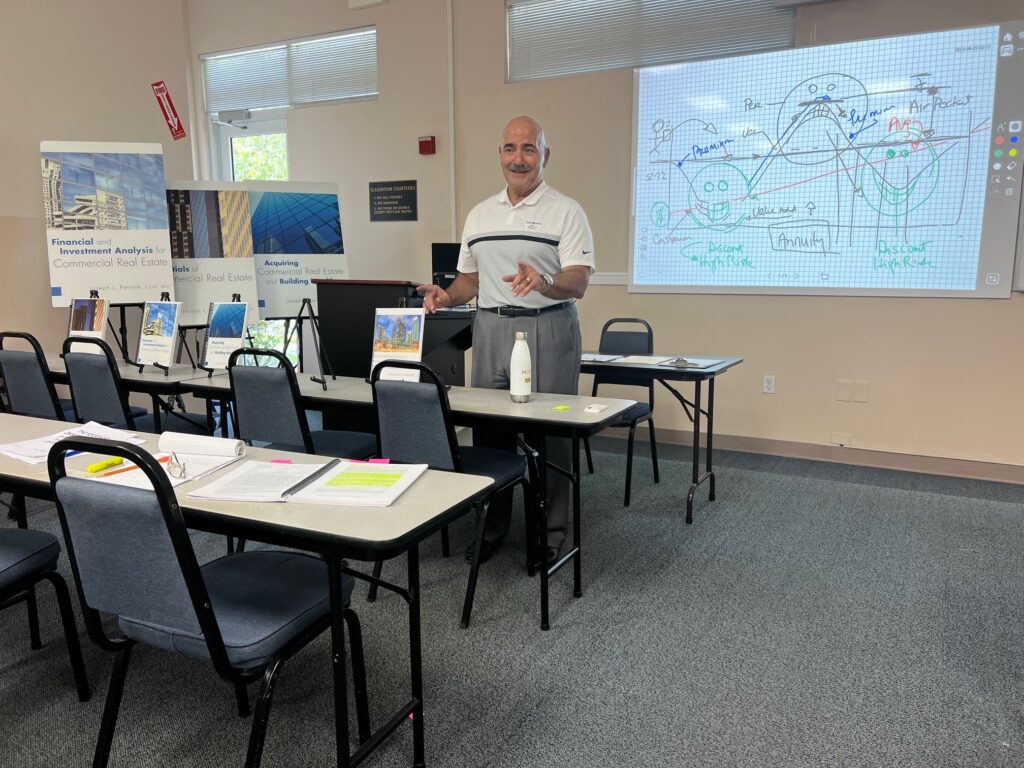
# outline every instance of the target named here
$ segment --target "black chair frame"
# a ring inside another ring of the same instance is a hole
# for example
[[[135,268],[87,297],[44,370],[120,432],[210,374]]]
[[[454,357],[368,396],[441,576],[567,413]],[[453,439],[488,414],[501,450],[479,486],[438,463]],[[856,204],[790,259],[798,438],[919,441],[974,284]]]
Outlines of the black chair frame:
[[[235,668],[230,662],[185,524],[182,512],[168,477],[152,456],[136,446],[127,443],[89,438],[75,438],[60,441],[51,448],[48,459],[49,475],[53,486],[67,475],[65,460],[68,451],[88,452],[123,458],[135,463],[145,474],[156,492],[168,533],[215,670],[222,679],[233,685],[239,717],[247,717],[250,713],[247,686],[261,680],[246,758],[246,768],[256,768],[260,764],[274,686],[283,663],[330,626],[332,617],[326,616],[284,647],[279,654],[260,666],[247,669]],[[94,768],[107,766],[128,668],[135,641],[125,637],[111,638],[105,632],[99,611],[89,606],[86,599],[64,509],[58,497],[56,505],[87,631],[92,641],[104,650],[118,654],[111,676],[93,763]],[[361,628],[355,611],[345,609],[344,618],[349,632],[360,737],[365,742],[370,732]]]
[[[64,413],[57,395],[46,360],[44,351],[38,341],[32,334],[25,332],[7,331],[9,332],[0,332],[0,350],[4,350],[4,342],[10,339],[21,339],[30,345],[37,360],[45,381],[48,395],[53,407],[52,414],[40,414],[19,412],[13,408],[13,402],[9,403],[9,412],[27,415],[64,420]],[[4,378],[4,384],[7,389],[7,396],[10,401],[10,392],[6,377],[4,376],[2,360],[0,360],[0,378]],[[3,401],[0,401],[0,410],[4,409]]]
[[[630,506],[632,473],[636,427],[645,421],[648,425],[654,483],[660,482],[654,421],[653,417],[654,401],[654,381],[631,381],[628,373],[624,372],[621,376],[611,377],[606,374],[594,374],[591,396],[597,397],[599,385],[603,383],[628,386],[645,387],[648,391],[649,413],[631,420],[628,425],[627,456],[627,463],[625,479],[624,507]],[[610,328],[616,324],[640,324],[646,329],[647,343],[646,354],[653,354],[653,329],[647,321],[640,318],[612,318],[603,325],[600,336],[599,351],[604,351],[601,347]],[[584,446],[589,475],[594,473],[591,449],[589,438],[584,438]]]
[[[86,344],[98,347],[106,359],[114,382],[124,419],[124,424],[128,430],[136,430],[135,421],[128,403],[128,392],[121,377],[118,364],[109,345],[103,340],[98,338],[73,336],[65,339],[62,346],[62,357],[73,351],[72,346],[80,344]],[[78,403],[75,394],[74,384],[69,370],[68,379],[73,401],[76,421],[81,422],[82,418],[79,413]]]
[[[42,648],[39,626],[35,586],[45,580],[53,586],[57,601],[74,679],[79,700],[86,703],[91,697],[91,693],[78,636],[78,632],[69,592],[66,582],[54,568],[30,574],[0,590],[0,611],[26,602],[30,636],[30,646],[33,651]],[[25,528],[24,522],[20,519],[18,528]]]
[[[305,411],[301,406],[301,394],[293,365],[283,353],[277,350],[266,348],[243,348],[235,349],[230,355],[227,366],[231,388],[230,408],[234,423],[236,435],[242,435],[240,414],[235,397],[234,369],[240,357],[252,356],[257,365],[260,365],[259,358],[270,358],[276,361],[279,367],[285,370],[292,396],[292,400],[295,405],[303,440],[303,447],[306,453],[311,454],[316,453]]]
[[[419,372],[421,382],[435,385],[444,416],[446,438],[451,456],[453,468],[433,467],[443,471],[463,472],[463,464],[451,414],[451,409],[446,385],[434,370],[425,364],[413,361],[387,360],[376,364],[370,378],[375,413],[379,413],[376,385],[384,368],[402,368]],[[538,487],[537,452],[518,438],[517,439],[527,458],[528,476],[522,476],[499,487],[492,488],[487,497],[518,485],[522,485],[525,500],[527,540],[531,545],[527,560],[532,562],[533,556],[532,548],[537,518],[537,499],[533,490]],[[475,504],[475,511],[478,517],[472,560],[460,625],[464,630],[469,625],[477,581],[486,520],[487,509],[486,498]],[[444,555],[448,557],[448,531],[446,525],[442,530]],[[382,456],[381,433],[378,417],[377,440],[377,453]],[[374,566],[373,577],[380,578],[383,563],[379,561]],[[376,596],[376,586],[372,584],[367,599],[372,602]]]

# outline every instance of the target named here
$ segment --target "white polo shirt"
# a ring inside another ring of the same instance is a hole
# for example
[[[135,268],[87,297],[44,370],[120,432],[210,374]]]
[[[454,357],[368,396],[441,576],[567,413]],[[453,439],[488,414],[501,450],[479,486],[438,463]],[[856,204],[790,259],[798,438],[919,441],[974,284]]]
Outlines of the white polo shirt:
[[[478,307],[509,305],[531,308],[540,308],[560,303],[565,300],[552,299],[535,290],[525,296],[512,297],[510,284],[502,280],[502,276],[516,273],[520,260],[540,272],[556,275],[568,266],[580,265],[588,267],[592,275],[595,270],[593,237],[585,214],[577,202],[563,195],[542,182],[534,192],[514,206],[509,201],[507,189],[473,207],[466,220],[457,270],[464,273],[479,273]]]

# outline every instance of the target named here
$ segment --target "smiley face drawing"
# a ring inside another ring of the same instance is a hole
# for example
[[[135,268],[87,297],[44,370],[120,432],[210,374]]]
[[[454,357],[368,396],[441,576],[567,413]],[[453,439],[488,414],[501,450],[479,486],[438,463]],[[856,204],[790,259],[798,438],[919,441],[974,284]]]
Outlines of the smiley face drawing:
[[[899,218],[918,208],[931,198],[938,185],[940,166],[939,154],[916,126],[891,132],[867,152],[861,173],[861,185],[865,201],[875,210],[885,216]]]
[[[710,164],[699,171],[691,181],[689,193],[689,216],[701,228],[721,232],[729,232],[739,227],[745,217],[740,204],[750,195],[749,179],[732,163],[719,162]]]
[[[804,80],[790,91],[779,108],[776,130],[777,144],[787,161],[800,165],[815,165],[833,160],[840,151],[849,146],[850,141],[848,137],[851,114],[867,114],[869,101],[865,86],[858,79],[839,73],[826,73]]]

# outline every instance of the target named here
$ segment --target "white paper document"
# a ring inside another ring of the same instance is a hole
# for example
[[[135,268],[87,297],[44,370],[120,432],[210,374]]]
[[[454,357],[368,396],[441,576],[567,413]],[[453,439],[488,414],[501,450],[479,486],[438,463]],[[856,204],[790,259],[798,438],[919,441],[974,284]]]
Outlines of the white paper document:
[[[593,353],[583,353],[580,359],[584,362],[608,362],[620,360],[620,355]]]
[[[725,362],[723,359],[716,359],[689,357],[679,357],[675,358],[671,358],[663,364],[667,367],[698,369],[710,368]]]
[[[343,462],[324,473],[302,489],[289,496],[288,501],[335,505],[388,507],[425,472],[428,464],[374,464],[358,462]]]
[[[137,445],[145,443],[144,439],[136,437],[135,433],[114,429],[95,422],[89,422],[53,434],[48,436],[4,445],[0,445],[0,453],[28,464],[40,464],[46,461],[50,448],[60,440],[73,437],[89,437],[128,442]]]
[[[671,356],[653,356],[632,355],[621,357],[613,362],[617,363],[639,365],[659,365],[675,358]]]
[[[205,486],[188,492],[188,497],[222,500],[260,502],[284,502],[288,494],[296,490],[305,482],[336,462],[305,464],[295,464],[246,460],[233,470]]]

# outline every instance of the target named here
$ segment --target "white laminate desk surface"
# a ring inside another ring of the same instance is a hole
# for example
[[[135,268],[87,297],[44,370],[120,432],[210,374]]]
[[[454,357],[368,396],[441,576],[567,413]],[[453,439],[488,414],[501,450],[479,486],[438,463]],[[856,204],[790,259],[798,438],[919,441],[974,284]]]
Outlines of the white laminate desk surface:
[[[584,427],[603,423],[634,406],[637,401],[632,400],[572,395],[534,393],[528,403],[513,403],[507,390],[466,387],[451,387],[447,392],[453,412],[489,417],[561,424],[565,426]],[[352,377],[327,378],[327,388],[310,380],[309,375],[299,374],[298,379],[300,395],[310,401],[325,403],[351,403],[371,405],[373,401],[371,385],[363,379]],[[229,392],[231,383],[225,378],[210,380],[203,378],[186,382],[185,389],[192,382],[207,393],[214,391]],[[594,404],[608,406],[599,412],[586,412],[585,407]]]
[[[390,507],[337,506],[316,504],[231,502],[188,498],[189,488],[203,486],[227,471],[229,467],[190,483],[185,483],[175,489],[180,505],[186,509],[296,529],[323,536],[339,537],[364,542],[386,543],[399,539],[452,508],[476,496],[492,484],[492,480],[486,477],[429,470]],[[68,423],[0,413],[0,442],[6,443],[48,436],[67,428]],[[48,483],[47,464],[30,465],[0,454],[0,477],[9,477],[41,483]],[[296,463],[324,462],[322,457],[253,448],[248,448],[246,458],[260,460],[285,457]],[[155,453],[158,436],[138,432],[139,437],[147,438],[145,449]],[[76,461],[84,464],[89,458],[69,458],[68,467],[74,470]]]
[[[189,364],[173,364],[166,376],[164,371],[151,365],[146,365],[140,373],[137,366],[119,360],[118,367],[122,379],[127,382],[136,382],[177,384],[184,381],[207,376],[204,372],[193,367]],[[66,375],[66,368],[64,360],[58,353],[46,353],[45,357],[51,373],[59,375]],[[227,370],[214,370],[213,377],[226,376]]]

